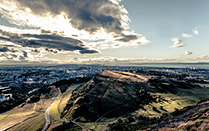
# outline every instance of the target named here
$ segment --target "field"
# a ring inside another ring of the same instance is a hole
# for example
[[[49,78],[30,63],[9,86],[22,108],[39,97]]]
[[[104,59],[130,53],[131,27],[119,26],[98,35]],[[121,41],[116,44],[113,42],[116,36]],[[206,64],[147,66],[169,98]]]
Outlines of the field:
[[[19,130],[26,131],[36,131],[42,129],[44,127],[45,121],[44,113],[40,113],[39,115],[29,118],[23,121],[19,124],[18,124],[7,131],[15,131]]]
[[[43,99],[38,102],[24,105],[25,106],[19,106],[5,113],[0,114],[0,129],[3,129],[8,128],[8,130],[14,131],[18,129],[19,130],[35,130],[42,129],[45,123],[45,119],[44,114],[46,109],[50,104],[53,101],[49,99]]]

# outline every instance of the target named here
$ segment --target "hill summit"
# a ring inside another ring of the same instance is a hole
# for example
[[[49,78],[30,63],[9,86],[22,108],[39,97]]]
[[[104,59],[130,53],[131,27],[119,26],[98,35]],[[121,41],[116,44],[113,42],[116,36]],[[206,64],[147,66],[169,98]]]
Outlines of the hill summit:
[[[148,76],[145,76],[128,72],[116,71],[112,71],[106,70],[92,78],[88,83],[74,91],[62,115],[65,116],[87,121],[95,121],[102,117],[113,117],[120,116],[128,112],[134,111],[140,106],[148,103],[156,99],[150,95],[146,90],[150,90],[152,89],[146,85],[147,81],[152,77]]]

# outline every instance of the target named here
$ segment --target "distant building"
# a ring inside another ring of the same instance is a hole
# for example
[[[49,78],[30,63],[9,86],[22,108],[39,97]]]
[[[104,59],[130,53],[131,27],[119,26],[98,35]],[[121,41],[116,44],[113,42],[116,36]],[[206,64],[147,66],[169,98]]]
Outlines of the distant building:
[[[12,99],[12,94],[0,94],[0,102],[2,102],[10,100],[11,97]]]

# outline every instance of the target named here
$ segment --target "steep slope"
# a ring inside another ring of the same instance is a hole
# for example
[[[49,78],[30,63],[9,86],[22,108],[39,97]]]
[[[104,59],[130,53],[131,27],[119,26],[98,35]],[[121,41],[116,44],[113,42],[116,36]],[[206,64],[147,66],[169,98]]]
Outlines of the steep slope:
[[[128,112],[133,111],[137,109],[142,105],[147,104],[155,100],[156,99],[147,92],[148,90],[153,91],[146,83],[150,77],[146,76],[139,75],[127,72],[115,71],[104,71],[97,75],[85,85],[81,87],[74,91],[62,115],[69,118],[76,118],[85,121],[95,121],[102,117],[113,117],[120,116]]]

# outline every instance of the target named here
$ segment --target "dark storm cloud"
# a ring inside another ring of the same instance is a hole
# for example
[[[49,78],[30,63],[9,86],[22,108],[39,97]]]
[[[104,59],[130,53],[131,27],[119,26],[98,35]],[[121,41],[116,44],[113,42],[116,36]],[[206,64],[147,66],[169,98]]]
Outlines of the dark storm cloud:
[[[17,52],[13,49],[8,48],[9,46],[7,48],[7,45],[4,45],[0,47],[0,52]],[[0,39],[1,39],[1,38],[0,37]]]
[[[11,50],[6,47],[0,47],[0,52],[7,52]]]
[[[0,39],[5,41],[9,41],[9,39],[5,37],[1,37],[0,35]],[[0,31],[1,33],[1,29]]]
[[[61,42],[65,43],[63,42],[71,43],[75,45],[82,46],[84,46],[82,42],[82,41],[75,39],[67,37],[64,37],[56,35],[49,35],[41,34],[43,35],[29,34],[24,34],[21,36],[29,38],[31,37],[43,40],[53,41],[57,41]]]
[[[140,36],[132,35],[123,35],[123,38],[117,39],[117,41],[126,42],[127,42],[138,39],[139,37]]]
[[[83,42],[79,40],[67,37],[64,37],[56,35],[46,35],[42,34],[38,35],[34,34],[21,34],[23,35],[18,34],[5,32],[1,30],[0,29],[0,34],[1,34],[7,37],[0,37],[0,40],[9,41],[20,45],[24,47],[28,47],[39,48],[39,47],[52,48],[60,50],[73,51],[78,50],[81,52],[85,52],[90,53],[90,52],[94,53],[98,53],[97,51],[91,50],[90,50],[84,46]],[[31,39],[31,38],[35,38],[36,39]],[[53,53],[55,53],[54,50]],[[35,52],[37,52],[36,50]]]
[[[40,51],[36,49],[32,50],[31,51],[31,52],[38,53],[40,53]]]
[[[87,54],[98,53],[98,51],[92,50],[80,50],[79,52],[82,54]]]
[[[80,30],[84,30],[90,32],[90,33],[94,33],[99,30],[103,29],[108,33],[113,33],[118,35],[116,36],[122,37],[122,38],[118,40],[124,42],[129,42],[129,40],[133,40],[134,36],[136,39],[138,35],[132,35],[131,39],[129,35],[125,35],[121,32],[128,30],[122,25],[123,21],[123,16],[126,15],[122,10],[123,7],[120,6],[116,4],[114,4],[109,0],[17,0],[20,7],[26,7],[31,9],[31,10],[34,14],[44,16],[50,14],[55,16],[58,15],[63,12],[66,14],[66,20],[67,18],[72,25],[72,26]]]
[[[23,40],[18,42],[23,43],[20,45],[27,47],[25,46],[29,47],[33,47],[36,48],[40,47],[53,48],[61,50],[73,51],[76,50],[83,50],[87,49],[78,45],[74,45],[70,43],[70,44],[67,42],[60,41],[46,40]]]
[[[57,54],[58,52],[58,51],[46,48],[45,50],[54,54]]]
[[[68,18],[70,19],[73,26],[79,29],[83,29],[88,31],[93,32],[100,29],[102,27],[108,31],[122,31],[121,22],[119,21],[122,21],[121,17],[121,13],[122,13],[119,7],[108,0],[81,0],[83,1],[77,0],[26,0],[17,0],[21,6],[27,7],[31,9],[35,14],[40,15],[44,15],[49,12],[53,15],[57,15],[61,13],[61,12],[65,12]]]

